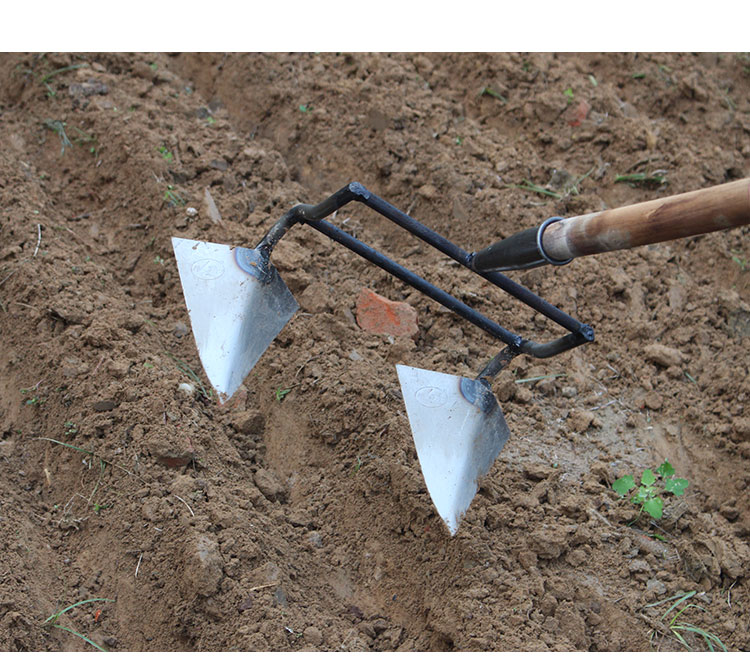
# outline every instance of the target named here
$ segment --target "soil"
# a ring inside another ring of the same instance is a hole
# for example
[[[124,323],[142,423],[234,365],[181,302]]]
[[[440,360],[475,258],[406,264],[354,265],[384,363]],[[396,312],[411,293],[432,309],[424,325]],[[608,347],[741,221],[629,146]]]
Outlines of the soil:
[[[750,61],[742,54],[319,54],[6,54],[0,57],[0,466],[0,648],[5,651],[88,651],[93,646],[64,627],[111,651],[272,650],[276,651],[703,650],[719,644],[679,625],[693,624],[735,651],[749,649],[750,457],[750,252],[747,228],[591,258],[514,275],[522,284],[597,330],[595,342],[548,360],[516,358],[493,383],[512,433],[453,538],[431,505],[416,457],[394,363],[473,377],[501,347],[491,337],[307,227],[296,227],[279,243],[272,260],[302,306],[228,404],[219,406],[202,373],[171,249],[172,235],[253,247],[276,220],[298,202],[316,203],[354,180],[470,251],[554,216],[569,216],[720,184],[750,173]],[[555,325],[359,204],[349,204],[332,221],[523,336],[547,341],[561,333]],[[682,496],[665,496],[665,517],[655,522],[610,488],[615,478],[658,466],[666,458],[690,485]],[[414,338],[368,333],[356,324],[356,300],[363,288],[415,307],[419,330]],[[634,187],[615,178],[638,172],[655,177]],[[525,182],[548,188],[555,197],[518,187]],[[685,592],[690,598],[664,615]]]

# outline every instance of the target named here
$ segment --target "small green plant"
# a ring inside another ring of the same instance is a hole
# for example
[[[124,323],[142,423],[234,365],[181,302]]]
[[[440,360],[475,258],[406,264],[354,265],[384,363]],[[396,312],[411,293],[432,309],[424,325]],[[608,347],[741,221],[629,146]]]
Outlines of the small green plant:
[[[299,111],[303,113],[307,113],[311,111],[313,107],[311,105],[301,104],[303,105],[299,105]]]
[[[40,405],[46,402],[46,398],[43,398],[37,395],[33,395],[26,399],[24,402],[25,405]],[[28,388],[21,388],[20,393],[24,395],[29,394],[36,392],[38,388],[40,383],[38,383],[32,387]]]
[[[689,651],[693,651],[682,633],[691,633],[701,637],[710,652],[716,651],[715,644],[723,651],[727,653],[727,649],[718,636],[702,628],[681,619],[682,614],[690,608],[694,608],[703,611],[704,609],[693,603],[685,603],[674,615],[668,625],[669,630],[678,642]],[[660,618],[663,622],[672,611],[696,594],[696,590],[678,594],[644,607],[649,608],[665,604],[671,601],[675,601]],[[656,631],[651,632],[651,638],[655,637]]]
[[[564,197],[560,194],[535,184],[528,180],[524,179],[522,184],[518,185],[511,185],[512,187],[529,191],[542,195],[551,197],[557,199]]]
[[[182,360],[167,352],[167,356],[174,361],[180,371],[182,372],[194,382],[197,386],[204,398],[210,401],[214,401],[214,394],[212,389],[207,389],[203,384],[201,380],[192,368]]]
[[[58,135],[61,141],[61,155],[64,155],[66,147],[73,147],[73,144],[70,140],[65,130],[66,123],[56,120],[45,120],[44,126]]]
[[[172,152],[162,145],[157,150],[165,161],[170,162],[173,160],[173,156]]]
[[[634,80],[638,80],[643,79],[646,77],[646,74],[641,72],[639,72],[634,74],[633,73],[632,77]]]
[[[107,650],[103,648],[84,635],[72,629],[57,623],[58,619],[65,613],[77,607],[88,603],[97,602],[114,602],[114,599],[102,598],[93,598],[80,601],[64,608],[50,616],[42,623],[45,628],[56,628],[70,633],[80,638],[95,648],[100,651],[107,652]]]
[[[112,504],[104,504],[94,503],[93,508],[95,512],[95,513],[99,514],[102,510],[104,510],[108,509],[112,507]]]
[[[74,437],[78,431],[77,427],[75,423],[70,421],[67,421],[64,423],[65,433],[66,436]]]
[[[180,207],[186,204],[185,200],[175,191],[173,185],[168,185],[163,197],[170,207]]]
[[[570,105],[574,100],[574,93],[571,87],[569,87],[562,92],[566,96],[567,100],[567,104]]]
[[[59,74],[86,66],[86,63],[80,63],[57,69],[41,77],[40,82],[46,88],[48,97],[55,97],[56,93],[49,83],[50,80]]]
[[[484,86],[480,91],[478,96],[483,96],[485,95],[490,96],[498,100],[503,104],[507,103],[507,99],[502,95],[498,92],[489,86]]]
[[[732,259],[740,268],[743,273],[749,269],[750,269],[750,261],[742,255],[737,254],[733,254]]]
[[[289,393],[291,392],[292,388],[284,388],[278,387],[275,391],[275,396],[277,401],[282,402]]]
[[[207,124],[211,125],[215,124],[216,121],[214,117],[210,116],[209,115],[206,119]]]
[[[667,184],[666,171],[662,170],[656,170],[650,173],[638,173],[622,175],[617,175],[615,178],[615,183],[625,183],[632,187],[641,186],[659,186]]]
[[[630,499],[632,503],[641,505],[639,516],[644,511],[656,520],[662,519],[663,511],[663,501],[660,496],[666,492],[678,496],[682,495],[689,484],[688,480],[674,477],[675,471],[671,464],[666,460],[654,471],[646,468],[641,475],[640,485],[637,485],[633,476],[629,474],[618,479],[611,485],[614,491],[623,498],[632,490],[637,489]]]
[[[165,259],[158,255],[154,257],[154,264],[163,265],[165,264]]]
[[[359,471],[363,465],[363,463],[362,459],[358,456],[355,463],[353,467],[352,476],[356,475]]]

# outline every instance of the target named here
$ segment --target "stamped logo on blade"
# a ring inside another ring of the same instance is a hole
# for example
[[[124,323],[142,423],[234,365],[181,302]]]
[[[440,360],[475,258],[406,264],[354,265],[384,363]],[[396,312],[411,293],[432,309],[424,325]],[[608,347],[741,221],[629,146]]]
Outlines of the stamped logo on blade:
[[[445,404],[447,400],[447,396],[444,390],[438,387],[430,386],[426,386],[416,390],[415,397],[419,403],[426,407],[435,408],[440,407]]]
[[[195,277],[204,280],[213,280],[222,276],[224,272],[224,266],[218,261],[213,259],[207,258],[196,261],[190,269]]]

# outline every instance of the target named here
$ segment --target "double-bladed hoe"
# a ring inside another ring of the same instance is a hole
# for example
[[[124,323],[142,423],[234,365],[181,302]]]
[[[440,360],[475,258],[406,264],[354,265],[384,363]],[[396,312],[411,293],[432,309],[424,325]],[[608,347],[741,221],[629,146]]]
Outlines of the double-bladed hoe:
[[[655,243],[750,224],[750,178],[708,189],[566,219],[555,217],[477,252],[467,252],[354,181],[317,205],[298,204],[281,217],[253,250],[181,238],[172,239],[184,295],[202,365],[221,402],[227,402],[299,307],[270,259],[273,248],[290,228],[297,224],[308,225],[423,293],[486,332],[504,346],[474,378],[446,374],[403,365],[396,366],[408,417],[425,483],[436,509],[453,536],[476,493],[479,479],[487,473],[511,434],[489,381],[519,353],[545,359],[594,340],[593,330],[504,275],[503,271],[545,265],[564,265],[575,257]],[[559,325],[565,332],[557,338],[543,343],[521,337],[324,219],[343,206],[356,201],[367,206]]]

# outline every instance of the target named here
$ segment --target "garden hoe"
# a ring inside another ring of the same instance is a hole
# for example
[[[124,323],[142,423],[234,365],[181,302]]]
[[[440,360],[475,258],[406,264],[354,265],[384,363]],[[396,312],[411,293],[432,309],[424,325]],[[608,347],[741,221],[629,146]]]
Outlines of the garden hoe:
[[[750,178],[708,189],[566,219],[555,217],[477,252],[469,253],[354,182],[343,188],[318,205],[297,205],[280,218],[253,250],[175,237],[172,241],[192,327],[202,365],[221,402],[227,402],[299,306],[270,260],[272,249],[292,226],[304,223],[395,276],[483,330],[504,345],[475,378],[446,374],[403,365],[396,368],[419,461],[431,500],[453,536],[476,493],[479,480],[489,469],[511,435],[489,381],[519,353],[545,359],[594,340],[593,330],[505,276],[502,271],[568,263],[575,257],[639,246],[750,224]],[[543,344],[517,335],[324,219],[354,200],[369,207],[559,325],[566,333]]]

